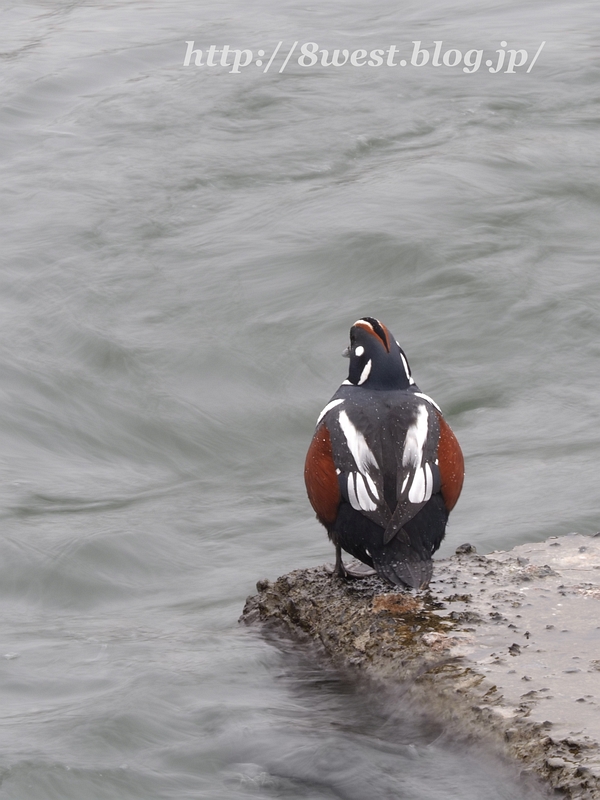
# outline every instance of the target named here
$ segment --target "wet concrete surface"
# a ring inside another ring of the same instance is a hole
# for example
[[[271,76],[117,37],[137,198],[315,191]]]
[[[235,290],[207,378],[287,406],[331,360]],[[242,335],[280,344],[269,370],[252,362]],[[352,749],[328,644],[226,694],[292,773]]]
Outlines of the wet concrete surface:
[[[318,642],[339,667],[348,668],[375,681],[397,684],[426,702],[431,714],[465,735],[482,736],[570,798],[600,798],[600,538],[575,534],[480,557],[465,547],[452,558],[435,561],[434,576],[427,592],[398,592],[375,576],[348,582],[332,578],[326,567],[295,571],[273,582],[259,581],[258,594],[247,601],[242,620],[282,626],[299,638]]]

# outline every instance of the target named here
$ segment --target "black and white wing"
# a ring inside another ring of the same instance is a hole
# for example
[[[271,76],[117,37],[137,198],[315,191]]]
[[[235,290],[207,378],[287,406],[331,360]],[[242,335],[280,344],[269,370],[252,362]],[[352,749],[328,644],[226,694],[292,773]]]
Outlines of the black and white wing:
[[[414,517],[440,488],[439,468],[437,462],[437,452],[439,437],[439,423],[437,414],[424,403],[413,400],[408,408],[391,409],[391,426],[395,433],[396,449],[396,505],[384,532],[384,544],[389,543],[398,533],[406,522]]]
[[[363,514],[384,529],[384,545],[394,538],[408,520],[413,518],[439,488],[439,470],[436,462],[439,425],[436,413],[413,395],[404,395],[401,402],[371,408],[368,412],[345,398],[337,398],[328,404],[324,419],[331,436],[333,455],[341,493],[354,509]]]

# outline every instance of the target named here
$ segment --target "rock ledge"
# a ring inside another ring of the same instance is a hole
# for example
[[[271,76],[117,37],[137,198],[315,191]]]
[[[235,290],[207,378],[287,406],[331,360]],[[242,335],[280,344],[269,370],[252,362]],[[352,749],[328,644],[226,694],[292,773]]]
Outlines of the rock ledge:
[[[273,582],[259,581],[258,595],[248,598],[242,618],[246,622],[283,626],[294,636],[319,643],[338,667],[351,669],[375,681],[402,683],[416,697],[426,692],[428,710],[463,734],[484,735],[523,763],[527,771],[533,772],[574,800],[600,800],[600,539],[575,534],[480,557],[463,546],[453,558],[437,561],[429,591],[422,593],[396,592],[377,578],[346,582],[333,579],[324,567],[295,571]]]

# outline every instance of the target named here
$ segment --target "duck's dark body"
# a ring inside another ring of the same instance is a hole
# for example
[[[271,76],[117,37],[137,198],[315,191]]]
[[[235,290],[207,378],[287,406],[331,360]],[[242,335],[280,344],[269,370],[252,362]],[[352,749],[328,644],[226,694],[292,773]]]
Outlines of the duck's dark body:
[[[336,547],[336,573],[344,574],[341,549],[370,566],[391,583],[423,588],[429,583],[432,571],[431,558],[443,539],[448,516],[460,494],[464,472],[462,453],[454,435],[434,402],[420,392],[413,380],[404,354],[383,325],[372,318],[362,318],[351,328],[350,374],[321,414],[306,458],[305,477],[309,500]]]

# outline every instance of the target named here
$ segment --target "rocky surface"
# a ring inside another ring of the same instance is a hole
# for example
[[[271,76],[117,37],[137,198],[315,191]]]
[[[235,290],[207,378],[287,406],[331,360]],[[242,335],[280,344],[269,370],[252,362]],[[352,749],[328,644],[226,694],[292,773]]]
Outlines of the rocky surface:
[[[293,635],[319,643],[338,666],[353,669],[375,681],[398,682],[418,698],[425,691],[428,710],[466,735],[486,736],[571,799],[600,799],[600,538],[573,534],[480,557],[466,546],[452,558],[435,562],[434,577],[427,592],[398,592],[375,577],[346,582],[333,579],[325,567],[295,571],[271,583],[265,580],[257,584],[258,594],[247,601],[242,617],[245,622],[284,626]]]

